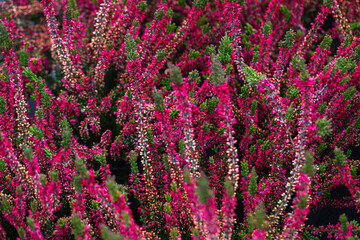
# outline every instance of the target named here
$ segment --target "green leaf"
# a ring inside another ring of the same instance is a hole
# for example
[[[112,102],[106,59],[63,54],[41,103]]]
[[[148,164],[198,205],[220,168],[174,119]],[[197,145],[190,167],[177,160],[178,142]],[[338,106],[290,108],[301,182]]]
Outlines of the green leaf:
[[[330,47],[331,43],[332,43],[332,39],[330,35],[326,34],[324,38],[320,44],[320,47],[323,49],[328,49],[326,48]]]
[[[291,28],[290,30],[286,32],[285,36],[285,40],[279,43],[279,46],[287,49],[291,49],[295,41],[294,40],[295,33]]]
[[[82,236],[84,233],[85,227],[83,223],[82,223],[79,215],[76,215],[72,217],[72,222],[73,228],[72,233],[76,236]]]
[[[8,30],[7,30],[5,25],[2,20],[1,22],[0,20],[0,49],[7,51],[13,46],[13,41],[10,39]]]
[[[127,33],[125,39],[125,50],[127,58],[127,60],[136,60],[139,56],[137,52],[137,44],[133,38],[130,33]]]
[[[318,119],[316,122],[316,128],[318,129],[318,133],[317,133],[319,137],[323,137],[328,135],[332,132],[331,125],[331,121],[325,117],[321,119]]]
[[[172,68],[170,72],[170,78],[175,84],[179,86],[182,85],[183,81],[182,72],[181,74],[181,69],[177,66],[176,66]]]
[[[302,172],[308,174],[310,176],[314,176],[315,172],[315,168],[313,164],[314,158],[314,156],[312,152],[306,151],[304,155],[305,155],[305,160],[304,164],[302,168]]]
[[[157,22],[163,19],[164,15],[164,9],[162,8],[160,8],[155,12],[154,16],[155,14],[155,19]]]
[[[4,114],[7,110],[7,103],[6,99],[2,96],[0,96],[0,114]]]
[[[251,171],[249,186],[249,192],[251,196],[255,196],[255,194],[257,191],[257,180],[258,176],[256,172],[254,166]]]
[[[230,44],[230,39],[227,34],[221,39],[221,40],[218,52],[219,52],[219,60],[224,63],[230,63],[231,61],[231,57],[233,49],[231,45]]]
[[[160,91],[154,90],[153,92],[153,96],[155,104],[155,109],[156,109],[161,112],[164,112],[165,108],[164,101],[162,96],[162,92]]]

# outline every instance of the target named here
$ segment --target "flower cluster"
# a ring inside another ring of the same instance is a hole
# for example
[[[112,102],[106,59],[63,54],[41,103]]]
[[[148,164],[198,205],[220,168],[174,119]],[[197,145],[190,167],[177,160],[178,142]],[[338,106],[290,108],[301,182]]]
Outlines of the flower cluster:
[[[310,239],[328,238],[345,239],[360,239],[360,223],[343,213],[337,222],[321,226],[310,224],[309,217],[324,207],[335,207],[343,211],[350,207],[360,213],[360,161],[351,150],[360,146],[360,8],[358,0],[281,0],[160,0],[40,0],[0,0],[0,239]],[[349,194],[339,201],[331,197],[332,191],[340,187],[348,189]]]

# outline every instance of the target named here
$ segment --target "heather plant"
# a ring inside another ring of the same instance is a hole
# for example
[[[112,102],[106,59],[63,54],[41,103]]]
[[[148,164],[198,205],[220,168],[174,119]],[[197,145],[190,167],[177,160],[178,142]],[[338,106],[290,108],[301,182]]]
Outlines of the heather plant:
[[[300,239],[360,239],[360,222],[342,214],[335,224],[316,226],[307,222],[310,215],[325,206],[334,206],[341,211],[351,207],[360,211],[360,162],[352,156],[351,149],[359,146],[360,120],[360,6],[357,0],[292,0],[185,0],[174,1],[160,0],[64,0],[5,0],[0,2],[0,239]],[[331,191],[340,186],[347,188],[350,195],[339,201],[331,199]]]

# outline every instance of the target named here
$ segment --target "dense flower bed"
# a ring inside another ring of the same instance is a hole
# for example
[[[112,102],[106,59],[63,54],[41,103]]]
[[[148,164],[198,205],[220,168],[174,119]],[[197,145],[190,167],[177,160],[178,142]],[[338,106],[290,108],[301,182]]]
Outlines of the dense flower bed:
[[[308,216],[319,208],[333,204],[340,209],[351,207],[360,210],[360,161],[352,159],[349,148],[359,146],[360,118],[360,5],[358,0],[210,0],[146,0],[68,0],[3,0],[0,4],[0,239],[296,239],[360,239],[359,221],[349,221],[343,213],[337,223],[324,226],[304,225]],[[330,198],[331,190],[340,186],[349,190],[349,196],[335,203]],[[130,174],[115,174],[117,169],[131,168]],[[131,206],[139,202],[138,210]]]

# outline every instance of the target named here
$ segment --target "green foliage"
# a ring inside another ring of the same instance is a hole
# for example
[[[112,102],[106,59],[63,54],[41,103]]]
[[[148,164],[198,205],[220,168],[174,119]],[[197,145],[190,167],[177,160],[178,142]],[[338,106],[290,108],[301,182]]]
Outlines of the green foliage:
[[[11,206],[6,196],[3,196],[1,200],[1,209],[0,209],[1,211],[6,213],[10,213],[12,208],[11,207]]]
[[[254,153],[256,149],[256,146],[254,145],[252,145],[249,150],[250,155]]]
[[[96,154],[93,156],[94,160],[98,162],[103,165],[104,165],[108,162],[106,162],[106,157],[105,153],[103,154]]]
[[[13,43],[9,36],[9,33],[7,29],[6,28],[5,24],[1,21],[0,22],[0,49],[7,51],[13,46]]]
[[[353,178],[356,179],[357,177],[357,170],[355,166],[353,166],[350,168],[350,172]]]
[[[47,181],[47,179],[45,175],[44,174],[40,174],[40,181],[41,185],[45,186]]]
[[[216,53],[216,50],[214,45],[210,45],[206,47],[205,52],[206,53],[208,53],[211,57],[211,55]]]
[[[23,192],[22,186],[17,186],[16,189],[17,196],[22,196]]]
[[[211,72],[209,82],[216,86],[222,84],[226,82],[226,78],[225,73],[224,71],[217,55],[213,54],[211,57]]]
[[[170,115],[170,119],[173,120],[177,118],[179,114],[179,111],[178,110],[174,108],[174,109],[171,110]]]
[[[189,75],[189,80],[192,81],[196,81],[196,83],[200,83],[200,81],[201,81],[199,72],[196,70],[194,70],[190,72]]]
[[[219,101],[218,99],[214,97],[215,98],[211,98],[208,102],[207,107],[209,113],[212,114],[218,105]]]
[[[355,129],[360,129],[360,116],[358,116],[354,123],[354,125],[353,125]]]
[[[295,41],[294,40],[295,33],[291,28],[290,30],[286,32],[285,36],[285,40],[279,43],[279,46],[287,49],[291,49]]]
[[[358,29],[356,28],[360,28],[360,22],[357,22],[349,24],[350,25],[350,29],[353,30]]]
[[[292,67],[295,72],[296,68],[300,73],[300,79],[303,80],[304,80],[310,76],[308,72],[306,63],[304,58],[296,55],[296,56],[293,57],[292,62]]]
[[[4,114],[7,110],[7,104],[6,99],[2,96],[0,96],[0,114]]]
[[[256,172],[254,166],[251,171],[249,186],[249,190],[248,190],[251,196],[255,196],[255,194],[257,191],[257,180],[258,176]]]
[[[74,10],[69,6],[67,6],[64,13],[66,21],[69,21],[74,18]]]
[[[158,21],[162,20],[164,16],[164,10],[163,8],[159,8],[155,13],[154,16],[155,14],[155,20]]]
[[[251,110],[252,114],[254,114],[257,108],[258,104],[258,100],[254,99],[253,98],[251,106]]]
[[[124,240],[125,238],[121,235],[117,234],[113,232],[106,226],[105,225],[101,225],[100,230],[101,228],[101,235],[102,239],[107,240]]]
[[[79,175],[74,175],[73,180],[73,184],[75,189],[78,194],[81,194],[82,192],[82,184],[81,179]]]
[[[317,133],[319,137],[323,137],[329,135],[331,132],[332,131],[331,126],[331,121],[325,117],[321,119],[318,119],[316,122],[316,128],[318,129],[318,133]]]
[[[227,192],[228,196],[233,196],[234,192],[234,187],[229,179],[226,179],[224,185],[225,189]]]
[[[203,174],[202,174],[198,180],[197,185],[198,183],[197,193],[199,200],[202,204],[206,204],[208,199],[212,196],[211,195],[209,188],[207,177]]]
[[[185,8],[186,4],[186,1],[184,0],[179,0],[179,5],[183,8]]]
[[[335,158],[334,160],[335,164],[342,166],[344,165],[347,158],[345,154],[344,155],[343,151],[336,147],[335,146],[334,152]]]
[[[131,151],[130,153],[130,157],[131,171],[133,175],[133,176],[137,176],[137,175],[139,172],[137,164],[137,156],[135,151]]]
[[[171,205],[170,207],[169,203],[165,203],[164,206],[164,211],[169,214],[173,213],[172,212]]]
[[[84,233],[85,227],[83,223],[82,224],[81,219],[79,215],[76,215],[72,217],[72,222],[73,228],[72,233],[76,236],[82,236]]]
[[[347,228],[348,224],[347,225],[348,220],[346,215],[344,213],[340,215],[339,219],[341,226],[341,230],[343,233],[347,232]]]
[[[2,172],[6,173],[6,162],[5,164],[4,160],[0,159],[0,172]]]
[[[21,49],[20,51],[19,62],[19,66],[23,66],[27,67],[29,65],[28,63],[30,54],[29,53],[26,49]]]
[[[89,174],[85,163],[84,164],[84,160],[82,158],[78,158],[77,160],[76,158],[75,165],[75,169],[79,172],[81,177],[85,179],[88,179],[89,178]]]
[[[287,92],[287,95],[292,99],[296,99],[299,95],[300,92],[299,89],[295,88],[294,86],[290,86]]]
[[[27,223],[31,230],[31,231],[35,231],[35,223],[33,219],[34,218],[28,217],[26,219]]]
[[[42,137],[43,137],[45,133],[39,128],[37,126],[33,125],[34,126],[30,126],[29,131],[29,132],[33,134],[36,139],[42,139]]]
[[[285,6],[283,5],[280,6],[280,11],[284,14],[286,23],[289,23],[290,19],[291,19],[292,15],[291,11]]]
[[[349,88],[342,94],[343,96],[343,98],[345,102],[349,101],[355,94],[356,93],[356,89],[354,86]]]
[[[166,13],[166,15],[168,18],[172,18],[174,13],[172,9],[170,8],[169,8]]]
[[[333,0],[324,0],[323,4],[328,8],[332,9],[333,7]]]
[[[243,85],[245,86],[241,87],[241,96],[243,99],[244,97],[246,101],[249,96],[249,89],[247,85]]]
[[[139,2],[137,5],[137,8],[141,11],[139,12],[143,12],[146,11],[148,6],[146,1],[141,1],[143,2]]]
[[[35,74],[32,72],[30,68],[26,68],[23,70],[23,74],[32,82],[37,82],[37,78]]]
[[[185,143],[183,139],[179,141],[179,151],[182,156],[184,155],[185,151]]]
[[[250,215],[250,222],[249,220],[250,225],[254,228],[261,229],[263,226],[265,222],[266,216],[265,211],[265,207],[263,202],[260,202],[258,206],[256,207],[255,211],[255,215]]]
[[[308,231],[304,231],[303,236],[302,234],[301,240],[319,240],[319,238],[313,235],[309,232]]]
[[[272,31],[272,24],[270,22],[266,22],[264,26],[263,27],[263,35],[266,37],[270,36],[269,35]]]
[[[257,129],[255,125],[251,125],[248,131],[247,136],[252,136],[253,134],[256,130]]]
[[[189,170],[186,168],[185,167],[183,174],[185,183],[190,184],[192,183],[192,181]],[[176,192],[177,192],[177,188],[176,184],[172,184],[171,186],[173,191]]]
[[[305,209],[308,204],[308,200],[309,196],[307,195],[303,195],[305,196],[300,196],[300,201],[297,203],[299,208],[301,209]]]
[[[65,118],[61,123],[61,127],[62,137],[61,145],[66,149],[71,146],[72,131],[69,124]]]
[[[351,74],[354,70],[356,66],[356,62],[351,59],[351,58],[344,57],[340,57],[335,60],[335,64],[332,70],[331,74],[333,75],[339,69],[340,69],[342,73],[346,73],[351,72]]]
[[[343,85],[347,83],[351,78],[351,76],[349,75],[347,76],[346,76],[338,83],[341,85]]]
[[[25,157],[29,160],[27,161],[32,161],[33,159],[33,151],[31,147],[27,146],[26,148],[25,146],[24,153]]]
[[[137,44],[129,32],[128,34],[127,32],[126,36],[125,45],[126,57],[127,55],[127,60],[136,60],[139,56],[137,52]]]
[[[320,44],[320,47],[325,50],[326,49],[331,45],[332,41],[332,40],[331,36],[327,34],[324,38]]]
[[[231,55],[233,50],[231,45],[230,44],[230,39],[227,34],[221,40],[218,52],[219,52],[219,60],[224,63],[230,63],[231,61]]]
[[[42,96],[41,100],[42,102],[42,106],[44,109],[48,109],[51,105],[51,101],[50,99],[51,97],[49,93],[44,88],[41,92],[41,96]]]
[[[114,179],[115,178],[109,178],[106,183],[106,185],[109,191],[111,198],[113,202],[117,202],[118,198],[119,200],[120,194],[119,188],[118,186]]]
[[[168,23],[166,29],[166,34],[174,33],[176,31],[177,27],[175,23]]]
[[[262,151],[265,151],[270,148],[271,144],[272,145],[270,141],[266,140],[266,142],[265,140],[261,146]]]
[[[255,71],[252,67],[245,65],[244,64],[243,71],[243,72],[247,81],[250,85],[257,85],[259,81],[259,79],[264,80],[266,76],[260,73]]]
[[[207,104],[207,100],[206,100],[202,103],[201,104],[199,107],[199,110],[203,112],[207,111],[206,110]]]
[[[245,28],[245,33],[248,35],[252,35],[254,32],[253,26],[251,24],[247,23],[246,24],[244,28]]]
[[[202,126],[202,130],[206,133],[210,131],[211,127],[211,124],[208,122],[204,122]]]
[[[55,182],[58,180],[58,172],[55,170],[53,170],[49,172],[50,179]]]
[[[353,41],[353,37],[352,35],[348,35],[344,40],[342,44],[342,48],[346,48],[350,46],[351,45]]]
[[[319,154],[323,152],[325,149],[326,151],[327,146],[325,142],[321,142],[319,145],[319,146],[316,152]]]
[[[252,63],[255,65],[257,63],[259,56],[259,51],[258,50],[254,50],[253,55]]]
[[[203,10],[206,6],[208,2],[208,0],[195,0],[194,4],[195,8]]]
[[[326,103],[324,102],[323,102],[319,105],[319,109],[318,110],[320,114],[323,114],[325,111],[327,107]]]
[[[164,58],[165,60],[166,54],[165,50],[161,49],[162,50],[158,50],[156,53],[156,60],[159,62],[161,62]]]
[[[183,79],[182,75],[181,70],[178,66],[176,66],[172,68],[170,72],[170,78],[175,84],[179,86],[183,84]]]
[[[304,164],[302,168],[302,172],[308,174],[310,176],[314,176],[315,172],[315,168],[313,164],[314,158],[314,156],[312,152],[306,151],[304,155],[305,155],[305,160]]]
[[[178,234],[179,236],[179,232],[176,228],[172,228],[174,229],[171,229],[170,234],[172,239],[177,239]]]
[[[233,66],[230,64],[229,63],[226,67],[225,72],[227,75],[230,75],[233,69]]]
[[[221,127],[218,129],[218,133],[220,136],[224,135],[225,129],[225,127]]]
[[[285,120],[286,118],[287,123],[290,123],[294,113],[294,109],[290,106],[289,106],[286,111],[285,116]]]
[[[18,230],[18,234],[20,238],[21,239],[25,239],[25,232],[24,228],[20,226],[19,228],[18,226],[17,232]]]
[[[189,58],[191,59],[195,59],[199,57],[200,55],[199,51],[195,50],[190,50],[189,54]]]
[[[154,90],[153,92],[153,96],[155,105],[155,109],[157,109],[159,111],[164,112],[165,108],[164,101],[162,96],[162,92],[160,91]]]
[[[149,126],[146,130],[148,143],[152,145],[153,145],[155,144],[154,139],[154,137],[152,131],[150,127]]]

